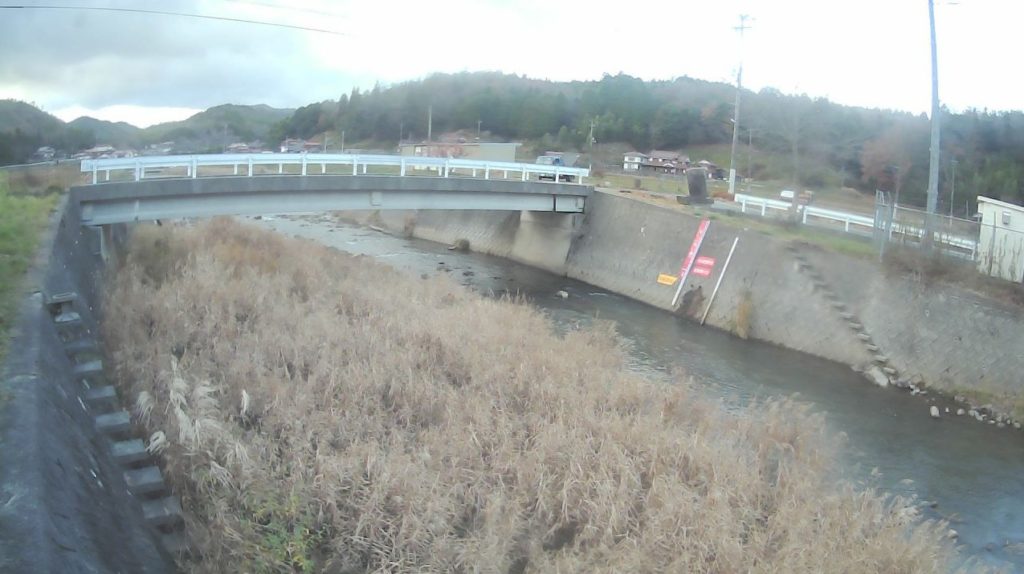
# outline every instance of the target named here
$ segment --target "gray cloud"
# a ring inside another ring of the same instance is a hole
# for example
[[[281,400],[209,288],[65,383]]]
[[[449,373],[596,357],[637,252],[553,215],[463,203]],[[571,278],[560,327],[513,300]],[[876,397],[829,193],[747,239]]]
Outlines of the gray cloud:
[[[70,10],[4,10],[0,19],[0,86],[18,86],[30,99],[53,109],[77,104],[88,108],[121,105],[190,107],[201,108],[222,103],[265,103],[278,106],[293,106],[326,97],[336,97],[353,84],[353,79],[323,69],[307,50],[304,34],[312,33],[267,26],[156,15]],[[212,13],[200,2],[190,0],[156,5],[118,2],[88,3],[93,6],[150,7],[183,12]]]

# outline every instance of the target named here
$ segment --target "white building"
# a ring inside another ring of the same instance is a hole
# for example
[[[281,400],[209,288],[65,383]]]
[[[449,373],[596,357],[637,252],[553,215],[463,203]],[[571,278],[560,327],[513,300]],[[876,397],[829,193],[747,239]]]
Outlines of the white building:
[[[992,276],[1016,282],[1024,282],[1024,207],[985,197],[979,195],[977,199],[981,225],[979,245],[979,271]]]
[[[624,154],[623,167],[623,171],[640,171],[642,165],[648,158],[648,156],[639,152],[629,152]]]

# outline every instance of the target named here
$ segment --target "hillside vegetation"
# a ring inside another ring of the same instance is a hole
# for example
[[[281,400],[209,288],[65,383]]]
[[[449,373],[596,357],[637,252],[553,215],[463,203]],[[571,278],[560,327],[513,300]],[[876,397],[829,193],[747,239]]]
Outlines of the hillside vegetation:
[[[69,155],[97,144],[112,145],[120,149],[139,149],[151,144],[174,141],[173,151],[185,153],[208,152],[220,153],[229,143],[240,142],[268,141],[270,128],[292,114],[293,110],[273,108],[265,105],[238,105],[228,104],[217,106],[196,114],[185,120],[158,124],[142,129],[123,122],[111,122],[88,117],[81,117],[67,123],[27,103],[13,100],[0,100],[0,165],[25,163],[38,148],[47,145]]]
[[[820,420],[793,402],[771,402],[732,414],[692,392],[687,384],[657,385],[625,370],[623,353],[609,328],[571,332],[559,338],[541,312],[522,302],[483,298],[443,278],[417,279],[363,258],[223,220],[191,228],[137,228],[124,264],[112,278],[104,332],[119,386],[135,405],[135,420],[151,435],[150,449],[162,452],[167,476],[184,503],[193,555],[181,558],[183,569],[199,572],[557,572],[947,572],[956,555],[940,524],[922,523],[906,503],[836,482],[833,445]]]
[[[462,129],[475,133],[478,120],[483,131],[499,139],[539,141],[542,148],[588,150],[591,125],[597,143],[622,142],[643,152],[653,148],[686,151],[693,146],[731,143],[734,90],[730,85],[684,77],[669,81],[645,81],[621,74],[587,82],[552,82],[496,73],[436,74],[425,79],[341,95],[339,99],[301,107],[274,135],[308,137],[326,130],[345,130],[349,141],[395,142],[401,131],[407,139],[420,140],[427,136],[427,106],[433,107],[433,134]],[[787,95],[773,89],[744,91],[739,140],[746,144],[753,129],[753,146],[767,155],[786,157],[778,170],[791,185],[812,188],[847,186],[873,193],[878,188],[901,192],[901,201],[923,205],[927,183],[929,122],[925,115],[845,106],[802,95]],[[961,114],[943,113],[942,202],[948,201],[953,159],[957,159],[957,213],[964,212],[963,201],[979,194],[1024,203],[1024,113],[969,110]],[[741,175],[747,168],[742,159],[736,163]]]

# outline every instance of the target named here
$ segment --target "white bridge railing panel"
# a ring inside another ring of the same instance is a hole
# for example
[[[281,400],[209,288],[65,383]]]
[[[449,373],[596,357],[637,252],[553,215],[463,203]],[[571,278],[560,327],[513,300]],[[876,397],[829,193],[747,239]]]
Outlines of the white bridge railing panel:
[[[157,156],[82,160],[81,172],[92,174],[92,183],[99,183],[101,171],[104,181],[109,181],[111,172],[129,171],[136,182],[159,170],[181,168],[185,169],[186,177],[200,177],[200,168],[229,167],[233,175],[238,175],[243,168],[248,176],[254,176],[254,166],[277,166],[277,174],[285,174],[285,166],[297,166],[300,175],[315,174],[317,169],[310,170],[310,165],[319,166],[319,174],[327,173],[327,166],[351,166],[351,175],[366,174],[369,167],[398,167],[400,176],[409,176],[411,171],[427,171],[442,177],[450,177],[457,169],[459,177],[483,175],[483,179],[490,179],[492,171],[501,171],[506,179],[509,172],[518,173],[523,181],[542,176],[563,183],[581,183],[582,178],[589,176],[589,169],[538,164],[447,158],[381,155],[313,153],[262,153],[258,154],[224,154]]]

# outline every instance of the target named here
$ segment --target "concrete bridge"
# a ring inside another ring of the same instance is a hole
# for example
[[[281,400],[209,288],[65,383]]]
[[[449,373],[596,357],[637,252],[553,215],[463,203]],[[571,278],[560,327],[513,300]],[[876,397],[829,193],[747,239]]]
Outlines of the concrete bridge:
[[[570,184],[530,181],[382,176],[275,176],[148,180],[81,186],[72,189],[70,198],[80,206],[81,222],[85,225],[101,225],[163,219],[225,215],[248,215],[346,210],[500,210],[566,213],[582,213],[593,188]]]
[[[579,184],[589,169],[560,166],[458,159],[346,154],[220,154],[83,160],[81,170],[92,175],[92,184],[73,188],[71,198],[79,207],[83,225],[100,225],[172,218],[349,210],[492,210],[581,213],[593,188]],[[339,165],[345,175],[337,174]]]

